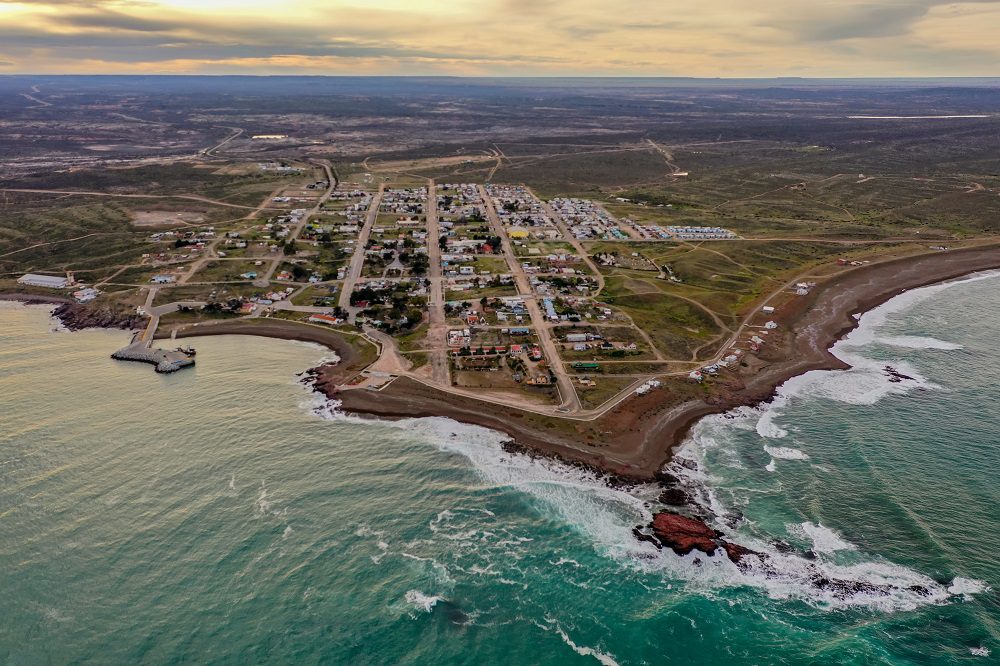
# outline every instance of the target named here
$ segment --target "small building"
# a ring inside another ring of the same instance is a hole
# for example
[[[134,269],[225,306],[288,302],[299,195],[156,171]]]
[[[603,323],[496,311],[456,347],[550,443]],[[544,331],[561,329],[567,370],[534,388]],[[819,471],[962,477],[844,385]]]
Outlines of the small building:
[[[176,282],[176,276],[162,275],[154,275],[150,281],[155,284],[168,284]]]
[[[74,283],[67,276],[57,276],[34,274],[29,274],[24,275],[16,281],[20,284],[39,287],[58,289],[65,289],[70,287]]]
[[[343,320],[337,317],[325,314],[314,314],[308,318],[308,322],[319,323],[329,325],[338,325],[343,323]]]
[[[762,307],[762,311],[766,314],[772,314],[775,312],[775,308],[772,306],[764,306]]]
[[[101,293],[99,290],[92,288],[84,288],[73,293],[73,296],[79,303],[84,304],[93,301]]]

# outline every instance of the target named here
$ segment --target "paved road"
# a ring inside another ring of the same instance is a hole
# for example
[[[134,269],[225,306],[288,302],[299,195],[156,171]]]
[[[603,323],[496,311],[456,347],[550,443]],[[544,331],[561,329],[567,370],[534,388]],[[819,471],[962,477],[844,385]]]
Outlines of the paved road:
[[[217,151],[235,139],[239,136],[243,134],[244,130],[240,128],[221,126],[225,129],[231,130],[233,133],[217,144],[210,148],[202,150],[201,154],[206,157],[210,157],[215,156],[216,151]]]
[[[365,223],[359,234],[354,253],[348,268],[338,303],[343,310],[349,313],[349,319],[353,322],[357,312],[350,304],[350,297],[353,292],[355,285],[360,277],[365,257],[366,246],[377,217],[385,186],[382,182],[373,196]]]
[[[551,333],[550,324],[546,321],[535,297],[528,277],[513,251],[510,240],[497,215],[492,202],[484,187],[480,185],[480,193],[484,200],[487,217],[494,234],[500,238],[506,260],[515,280],[518,291],[524,302],[538,336],[539,343],[554,375],[562,400],[560,412],[579,412],[582,407],[571,378],[566,372]]]
[[[430,357],[431,370],[433,380],[442,385],[450,385],[450,377],[447,350],[447,325],[444,307],[445,299],[444,278],[442,272],[439,238],[440,234],[436,197],[436,183],[431,179],[428,183],[428,194],[426,210],[428,235],[427,241],[429,264],[429,279],[430,283],[428,307],[429,321],[428,346],[434,350]]]

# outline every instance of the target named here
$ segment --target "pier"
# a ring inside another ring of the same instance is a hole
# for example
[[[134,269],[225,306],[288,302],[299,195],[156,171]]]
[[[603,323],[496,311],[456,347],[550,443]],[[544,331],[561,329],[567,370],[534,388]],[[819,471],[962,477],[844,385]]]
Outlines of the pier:
[[[151,307],[155,291],[151,290],[147,305],[150,315],[150,320],[146,328],[141,332],[135,334],[130,344],[112,353],[111,358],[118,360],[122,360],[148,363],[154,365],[157,373],[171,373],[195,364],[193,349],[178,349],[171,351],[151,348],[162,310],[172,311],[178,304],[172,304],[155,309]]]
[[[116,351],[110,356],[114,359],[148,363],[154,365],[157,373],[170,373],[195,364],[192,353],[180,349],[169,351],[158,349],[151,349],[141,338],[125,347]]]

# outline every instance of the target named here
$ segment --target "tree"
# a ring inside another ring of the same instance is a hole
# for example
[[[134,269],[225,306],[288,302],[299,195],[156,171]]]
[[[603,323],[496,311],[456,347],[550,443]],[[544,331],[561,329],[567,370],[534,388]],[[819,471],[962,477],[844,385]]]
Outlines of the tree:
[[[290,239],[283,244],[282,248],[284,254],[290,256],[294,256],[297,252],[296,243],[294,239]]]

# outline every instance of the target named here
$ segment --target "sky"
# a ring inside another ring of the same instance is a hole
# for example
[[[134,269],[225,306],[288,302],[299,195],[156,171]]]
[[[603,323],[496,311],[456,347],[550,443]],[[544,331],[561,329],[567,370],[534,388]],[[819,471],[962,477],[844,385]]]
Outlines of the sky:
[[[0,73],[285,74],[386,75],[582,76],[811,77],[905,76],[1000,76],[1000,0],[944,2],[937,0],[694,0],[192,0],[0,1]]]

